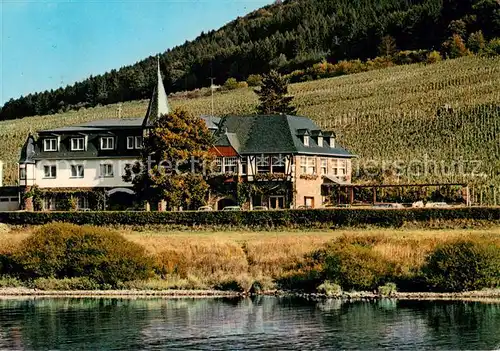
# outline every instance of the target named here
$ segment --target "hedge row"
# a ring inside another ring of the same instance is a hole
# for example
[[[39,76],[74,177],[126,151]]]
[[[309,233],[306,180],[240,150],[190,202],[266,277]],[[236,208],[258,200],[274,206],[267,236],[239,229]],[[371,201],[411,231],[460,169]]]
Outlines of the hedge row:
[[[500,220],[500,207],[465,207],[463,208],[441,209],[329,209],[303,210],[263,211],[219,212],[193,212],[189,211],[181,212],[0,212],[0,223],[16,225],[39,225],[54,222],[68,222],[78,224],[105,225],[158,225],[199,226],[271,227],[322,227],[329,226],[340,227],[366,225],[371,225],[387,227],[400,227],[407,222],[424,222],[440,220],[446,221],[463,220],[471,220],[496,221]]]

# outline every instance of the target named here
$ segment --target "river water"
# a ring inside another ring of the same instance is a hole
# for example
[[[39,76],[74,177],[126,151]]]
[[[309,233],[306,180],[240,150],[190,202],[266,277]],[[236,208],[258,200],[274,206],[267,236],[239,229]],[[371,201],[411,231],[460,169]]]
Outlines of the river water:
[[[295,298],[260,297],[251,299],[216,299],[212,298],[184,299],[126,299],[72,298],[0,299],[0,349],[19,350],[126,350],[142,349],[161,350],[221,350],[274,349],[278,350],[361,349],[500,349],[500,303],[383,300],[372,302],[342,302],[335,300],[316,302]]]

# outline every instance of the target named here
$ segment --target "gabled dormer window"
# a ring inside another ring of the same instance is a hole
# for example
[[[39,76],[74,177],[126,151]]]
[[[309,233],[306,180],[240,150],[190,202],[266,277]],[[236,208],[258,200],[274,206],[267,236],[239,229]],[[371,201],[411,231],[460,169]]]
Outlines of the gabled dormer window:
[[[57,151],[57,138],[46,138],[48,139],[44,139],[43,144],[44,142],[44,151]]]
[[[143,145],[143,140],[142,136],[136,136],[135,139],[135,148],[138,149],[142,149]]]
[[[319,147],[323,147],[323,138],[322,136],[318,136],[318,140],[317,142]]]
[[[134,137],[132,136],[128,136],[127,139],[127,149],[134,149]]]
[[[114,148],[114,137],[101,137],[100,142],[101,150],[113,150]]]
[[[335,139],[332,135],[332,137],[330,137],[330,141],[329,145],[331,148],[335,148],[336,147],[335,143]]]
[[[76,138],[72,138],[71,141],[71,151],[81,151],[85,150],[85,138],[83,137],[80,137]]]
[[[132,149],[142,149],[143,145],[143,140],[142,136],[128,136],[127,139],[127,149],[131,150]]]
[[[303,137],[303,141],[305,146],[309,146],[309,137],[308,135],[304,135]]]

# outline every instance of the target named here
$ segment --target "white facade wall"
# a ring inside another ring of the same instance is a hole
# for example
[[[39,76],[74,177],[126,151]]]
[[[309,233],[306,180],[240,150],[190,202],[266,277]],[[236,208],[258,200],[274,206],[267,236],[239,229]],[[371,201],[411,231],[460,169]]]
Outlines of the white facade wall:
[[[125,168],[127,164],[133,164],[139,160],[135,159],[92,159],[90,160],[48,160],[38,161],[34,168],[34,178],[33,185],[37,185],[41,188],[74,188],[97,187],[129,187],[133,184],[129,182],[124,182],[122,177],[125,173]],[[84,176],[81,178],[72,176],[71,165],[84,165]],[[101,165],[106,164],[113,165],[113,177],[104,177],[101,173]],[[45,166],[56,166],[56,178],[47,178],[45,175]]]

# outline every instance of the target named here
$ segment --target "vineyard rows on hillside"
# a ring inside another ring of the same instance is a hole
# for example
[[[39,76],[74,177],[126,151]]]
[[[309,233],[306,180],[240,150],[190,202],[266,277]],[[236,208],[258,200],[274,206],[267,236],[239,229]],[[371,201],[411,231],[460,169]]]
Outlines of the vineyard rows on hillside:
[[[464,181],[487,187],[492,185],[500,187],[500,58],[467,57],[428,65],[419,64],[393,67],[387,69],[290,85],[300,114],[312,118],[323,128],[334,130],[337,134],[340,143],[359,156],[358,161],[361,165],[369,161],[389,163],[399,161],[407,165],[411,162],[426,159],[452,168],[454,160],[469,164],[459,172],[440,172],[445,174],[410,172],[406,175],[413,181]],[[118,105],[99,107],[46,116],[27,117],[19,120],[0,122],[0,139],[2,143],[0,159],[7,163],[4,178],[5,184],[14,184],[17,178],[16,165],[20,149],[29,131],[75,124],[96,119],[114,118],[118,117]],[[250,88],[215,94],[214,113],[218,115],[254,113],[258,98]],[[210,96],[193,99],[170,99],[171,107],[183,107],[198,115],[211,113]],[[122,117],[143,117],[147,108],[147,100],[123,103],[120,108]]]

